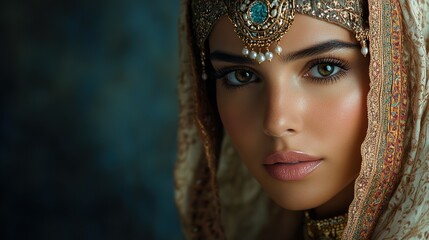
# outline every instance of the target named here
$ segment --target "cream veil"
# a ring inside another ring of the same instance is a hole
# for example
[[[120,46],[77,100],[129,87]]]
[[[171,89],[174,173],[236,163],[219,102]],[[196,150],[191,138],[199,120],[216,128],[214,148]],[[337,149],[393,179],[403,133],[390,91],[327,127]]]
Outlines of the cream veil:
[[[350,207],[348,224],[343,235],[344,239],[429,239],[429,88],[428,73],[429,15],[429,0],[374,0],[368,2],[369,7],[370,87],[368,98],[368,129],[366,138],[362,145],[362,168],[355,185],[355,197]],[[178,157],[175,171],[176,201],[182,221],[185,236],[189,239],[256,239],[264,237],[268,239],[286,239],[291,232],[300,225],[300,214],[281,210],[270,201],[240,163],[227,137],[221,134],[222,130],[214,121],[213,112],[205,108],[204,93],[201,89],[200,69],[197,46],[193,39],[189,0],[182,0],[179,33],[181,71],[178,83],[178,89],[180,104],[180,118],[178,137]]]

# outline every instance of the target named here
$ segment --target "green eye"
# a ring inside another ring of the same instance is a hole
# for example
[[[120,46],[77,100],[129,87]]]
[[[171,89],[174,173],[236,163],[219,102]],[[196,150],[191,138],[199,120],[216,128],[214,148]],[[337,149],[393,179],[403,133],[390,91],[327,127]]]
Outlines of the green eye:
[[[321,76],[325,77],[329,76],[334,72],[335,68],[334,66],[327,64],[321,64],[319,65],[318,66],[318,74],[319,72]]]
[[[257,79],[256,75],[252,72],[247,70],[234,70],[236,71],[232,71],[226,75],[226,80],[229,85],[239,86],[242,85],[255,81]]]
[[[341,69],[341,68],[332,64],[328,63],[322,63],[314,66],[310,69],[309,74],[311,77],[318,78],[326,78],[334,75],[338,73]]]

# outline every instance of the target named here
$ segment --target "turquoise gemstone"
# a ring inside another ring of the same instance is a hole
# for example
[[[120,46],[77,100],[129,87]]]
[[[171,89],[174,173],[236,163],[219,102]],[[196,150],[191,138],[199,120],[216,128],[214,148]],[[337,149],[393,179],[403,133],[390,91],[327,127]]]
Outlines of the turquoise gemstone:
[[[251,21],[257,24],[261,24],[265,22],[268,17],[268,7],[266,3],[260,1],[256,1],[251,7],[250,10],[250,17]]]

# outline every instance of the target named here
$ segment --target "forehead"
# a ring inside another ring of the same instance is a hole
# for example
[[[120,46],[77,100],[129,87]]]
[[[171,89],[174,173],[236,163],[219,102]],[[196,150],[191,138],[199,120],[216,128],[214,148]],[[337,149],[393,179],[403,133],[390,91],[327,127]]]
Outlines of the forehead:
[[[331,40],[339,40],[347,42],[357,42],[352,32],[340,26],[317,19],[304,15],[296,14],[295,19],[289,30],[280,41],[280,44],[285,52],[292,52],[323,42]],[[228,18],[227,16],[222,16],[214,26],[212,31],[209,36],[209,45],[211,51],[220,50],[232,53],[240,53],[244,45],[237,35],[234,31],[234,26]]]

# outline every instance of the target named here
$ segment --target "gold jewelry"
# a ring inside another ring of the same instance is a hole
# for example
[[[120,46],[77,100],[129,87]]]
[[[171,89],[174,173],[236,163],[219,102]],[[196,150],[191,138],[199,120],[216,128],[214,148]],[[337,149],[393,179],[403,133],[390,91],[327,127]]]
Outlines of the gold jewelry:
[[[327,239],[341,239],[342,235],[347,223],[347,217],[348,217],[347,213],[343,215],[330,218],[326,219],[318,220],[311,219],[310,215],[308,211],[305,212],[305,217],[306,233],[310,239],[318,239],[322,240]]]
[[[227,1],[228,14],[235,27],[236,32],[245,45],[242,51],[242,54],[261,63],[267,60],[271,61],[274,55],[269,49],[269,46],[274,42],[278,42],[288,30],[294,19],[294,14],[295,0],[257,0],[255,1],[245,0],[239,1]],[[282,51],[282,49],[278,44],[274,50],[279,56]],[[266,52],[262,52],[263,48]]]
[[[289,29],[294,19],[295,13],[306,15],[341,26],[355,33],[355,37],[361,44],[361,52],[365,57],[369,52],[366,41],[368,40],[368,31],[366,2],[363,0],[191,0],[192,22],[194,29],[194,35],[196,39],[198,47],[202,50],[204,49],[204,43],[215,23],[222,16],[227,14],[232,22],[236,33],[243,42],[244,46],[242,52],[244,55],[261,63],[267,60],[269,61],[273,59],[274,55],[269,49],[272,44],[279,41]],[[283,51],[278,44],[274,49],[275,53],[279,54]]]
[[[314,17],[325,21],[339,25],[355,33],[355,37],[361,44],[361,52],[365,57],[369,51],[366,42],[369,36],[367,9],[366,1],[358,0],[357,1],[353,0],[297,0],[296,11],[299,13]]]

